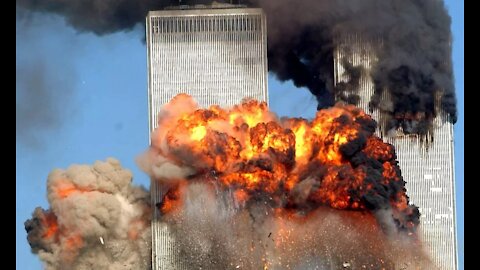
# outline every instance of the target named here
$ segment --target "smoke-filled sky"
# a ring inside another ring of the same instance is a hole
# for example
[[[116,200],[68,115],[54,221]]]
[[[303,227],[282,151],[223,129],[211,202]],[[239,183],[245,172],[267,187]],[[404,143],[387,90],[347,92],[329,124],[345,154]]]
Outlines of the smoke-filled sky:
[[[36,206],[47,207],[45,184],[48,172],[54,168],[66,168],[72,163],[91,164],[96,160],[105,160],[109,155],[119,159],[124,167],[131,169],[134,175],[134,183],[149,186],[149,180],[135,165],[134,158],[146,148],[148,140],[146,81],[146,50],[141,41],[143,34],[141,27],[126,33],[117,33],[99,37],[89,33],[78,33],[70,27],[59,17],[48,15],[17,14],[17,90],[17,128],[16,154],[17,212],[17,269],[42,269],[39,260],[30,252],[23,224]],[[455,126],[457,198],[460,259],[463,263],[463,96],[463,2],[448,0],[446,4],[452,18],[453,44],[453,56],[459,117]],[[314,113],[317,105],[314,97],[306,89],[297,89],[290,83],[283,84],[271,77],[269,83],[271,109],[281,115],[311,117]]]

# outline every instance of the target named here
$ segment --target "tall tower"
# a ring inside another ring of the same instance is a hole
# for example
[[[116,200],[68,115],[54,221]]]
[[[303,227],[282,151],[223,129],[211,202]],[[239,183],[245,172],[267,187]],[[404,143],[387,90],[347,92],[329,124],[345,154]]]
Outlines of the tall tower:
[[[146,35],[148,62],[148,86],[149,128],[150,134],[157,126],[157,115],[162,105],[168,102],[178,93],[188,93],[203,107],[215,104],[223,106],[231,106],[238,103],[244,98],[248,97],[267,102],[267,50],[266,19],[262,9],[223,4],[211,6],[182,6],[172,9],[149,12],[146,19]],[[159,212],[155,209],[152,222],[152,269],[173,269],[177,270],[190,269],[182,260],[181,254]],[[161,201],[165,191],[156,181],[152,180],[151,188],[152,206]]]
[[[407,135],[398,130],[387,135],[378,129],[377,134],[385,140],[395,146],[396,152],[403,178],[406,182],[407,193],[412,203],[418,206],[421,213],[420,224],[421,236],[433,262],[442,270],[453,270],[458,269],[455,207],[453,125],[447,121],[442,121],[442,113],[438,111],[437,116],[433,121],[432,141],[425,143],[418,135]],[[365,71],[358,82],[359,88],[357,93],[360,98],[357,105],[367,112],[370,98],[374,92],[374,83],[368,74],[376,60],[375,46],[381,46],[381,40],[366,40],[360,35],[346,35],[338,39],[338,44],[334,56],[335,84],[348,81],[349,77],[345,71],[345,61],[354,66],[361,66]],[[373,118],[382,126],[382,114],[377,110],[372,113]],[[348,96],[350,93],[344,91],[343,96]],[[388,100],[387,93],[381,98]]]

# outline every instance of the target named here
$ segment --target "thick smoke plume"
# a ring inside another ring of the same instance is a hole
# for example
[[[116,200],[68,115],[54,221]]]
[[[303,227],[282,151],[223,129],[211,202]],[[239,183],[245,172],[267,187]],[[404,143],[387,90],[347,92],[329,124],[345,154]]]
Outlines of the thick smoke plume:
[[[44,263],[45,269],[49,270],[66,269],[149,269],[151,248],[149,192],[142,188],[131,186],[132,175],[130,171],[123,169],[118,161],[108,158],[106,162],[96,162],[93,166],[81,165],[73,165],[66,170],[55,170],[50,173],[47,184],[48,200],[51,207],[47,210],[36,208],[31,219],[25,221],[25,228],[28,234],[28,240],[33,252],[37,254]]]
[[[405,269],[432,269],[417,237],[419,218],[418,208],[410,204],[392,146],[383,142],[374,135],[375,122],[361,110],[350,105],[320,110],[312,121],[292,118],[278,119],[264,104],[250,99],[230,109],[213,106],[207,109],[199,109],[190,96],[183,94],[176,97],[160,110],[158,127],[152,135],[152,148],[138,160],[141,167],[168,190],[156,207],[161,214],[161,219],[170,225],[184,261],[195,269],[332,269],[338,269],[343,263],[356,269],[393,269],[401,264],[406,264]]]
[[[400,128],[407,133],[427,133],[432,120],[439,113],[446,115],[449,121],[456,122],[457,114],[452,71],[450,20],[442,0],[364,0],[360,1],[338,0],[254,0],[243,1],[237,0],[232,2],[254,7],[262,7],[268,15],[268,45],[269,69],[281,80],[292,80],[297,87],[307,87],[318,100],[318,109],[333,106],[335,97],[341,98],[347,85],[334,86],[334,56],[336,48],[350,35],[360,35],[368,42],[379,43],[373,53],[378,59],[367,76],[373,79],[375,86],[375,92],[370,101],[370,109],[380,109],[387,122],[384,129]],[[213,1],[197,0],[178,1],[168,0],[141,0],[107,1],[103,0],[75,1],[68,0],[52,1],[17,0],[17,6],[28,10],[57,13],[64,16],[69,24],[81,31],[91,31],[99,35],[132,29],[137,23],[144,23],[145,16],[149,10],[156,10],[173,5],[209,4]],[[349,95],[345,102],[357,103],[358,97]],[[353,71],[349,76],[355,76],[356,69],[346,68],[346,72]],[[359,80],[349,80],[354,89]]]

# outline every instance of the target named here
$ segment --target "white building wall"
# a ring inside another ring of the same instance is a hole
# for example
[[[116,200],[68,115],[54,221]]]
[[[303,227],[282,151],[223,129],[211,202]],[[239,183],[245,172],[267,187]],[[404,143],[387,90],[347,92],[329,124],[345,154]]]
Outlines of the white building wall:
[[[193,97],[201,107],[217,104],[223,106],[232,106],[247,97],[268,101],[267,88],[267,62],[266,19],[262,10],[253,8],[233,8],[231,9],[198,9],[150,11],[146,19],[146,28],[148,63],[148,73],[149,130],[150,134],[157,126],[157,115],[162,105],[169,102],[178,93],[187,93]],[[182,259],[167,226],[161,219],[159,211],[154,209],[152,225],[152,269],[191,269],[182,263]],[[165,191],[152,179],[151,192],[153,206],[160,202]]]

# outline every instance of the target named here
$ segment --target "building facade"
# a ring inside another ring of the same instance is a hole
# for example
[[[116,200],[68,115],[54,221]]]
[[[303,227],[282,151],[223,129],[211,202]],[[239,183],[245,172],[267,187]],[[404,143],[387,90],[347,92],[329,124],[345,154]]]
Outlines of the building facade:
[[[407,194],[410,198],[411,203],[417,205],[421,213],[420,234],[426,250],[437,267],[442,270],[453,270],[458,269],[455,204],[454,146],[453,137],[453,125],[441,117],[442,113],[438,112],[439,116],[434,119],[432,133],[427,135],[434,138],[427,142],[419,136],[413,135],[405,135],[399,130],[385,134],[380,127],[376,133],[395,147],[402,175],[406,183]],[[358,83],[359,88],[356,93],[360,98],[358,106],[369,113],[369,101],[374,92],[374,85],[372,79],[368,76],[369,71],[376,60],[375,51],[375,46],[381,46],[381,40],[365,40],[360,36],[351,34],[338,38],[338,46],[334,53],[335,84],[345,82],[350,79],[346,73],[344,65],[345,61],[354,66],[361,66],[364,71]],[[371,112],[373,117],[381,127],[383,119],[379,110]],[[387,92],[381,99],[388,100]],[[339,93],[347,97],[350,93]]]
[[[172,9],[149,12],[146,19],[146,33],[148,68],[148,86],[149,128],[150,134],[157,126],[157,115],[162,105],[169,102],[178,93],[186,93],[192,96],[202,108],[215,104],[222,106],[231,106],[237,104],[247,97],[268,102],[267,87],[267,40],[265,15],[261,9],[223,5],[204,7],[181,7],[184,9]],[[154,209],[152,225],[152,269],[191,269],[185,265],[166,224],[162,222],[159,210]],[[151,188],[152,205],[156,205],[162,198],[165,191],[156,181],[152,181]]]

